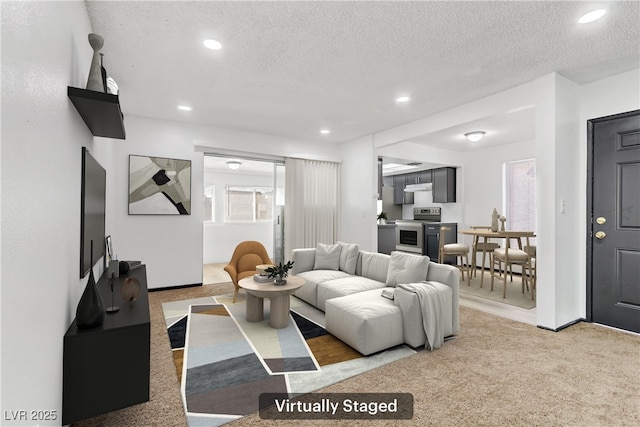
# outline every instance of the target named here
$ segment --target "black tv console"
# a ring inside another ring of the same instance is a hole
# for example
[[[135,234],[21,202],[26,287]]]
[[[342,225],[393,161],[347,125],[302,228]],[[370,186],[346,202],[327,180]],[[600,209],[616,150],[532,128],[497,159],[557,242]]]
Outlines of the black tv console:
[[[144,265],[114,280],[115,305],[121,307],[117,313],[106,313],[103,324],[91,329],[78,329],[75,319],[64,336],[62,425],[66,425],[84,419],[144,402],[149,401],[150,357],[150,320],[146,273]],[[136,278],[140,283],[140,294],[134,302],[124,302],[120,295],[121,287],[126,277]],[[97,284],[106,307],[111,306],[111,288],[105,273]]]

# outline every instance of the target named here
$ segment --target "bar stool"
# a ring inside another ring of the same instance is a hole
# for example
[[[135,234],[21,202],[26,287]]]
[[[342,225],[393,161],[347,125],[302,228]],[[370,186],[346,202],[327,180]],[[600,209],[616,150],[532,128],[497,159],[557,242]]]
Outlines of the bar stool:
[[[527,270],[530,269],[530,255],[522,249],[510,248],[510,240],[518,237],[510,235],[509,231],[500,232],[506,240],[506,244],[504,248],[498,248],[493,251],[493,258],[491,262],[491,291],[493,291],[495,272],[495,265],[498,264],[499,272],[502,263],[504,263],[504,273],[501,277],[503,281],[503,298],[506,298],[507,272],[514,265],[520,265],[522,268],[522,291],[524,294],[525,285],[529,288],[529,279],[527,274]],[[529,237],[526,237],[526,246],[529,246]]]
[[[467,282],[470,287],[470,265],[468,261],[469,246],[461,243],[456,243],[444,244],[445,238],[445,233],[452,230],[450,227],[440,226],[439,244],[438,263],[442,264],[445,256],[455,256],[456,258],[460,257],[460,264],[455,266],[461,270],[463,281],[465,274],[465,268],[467,271]]]
[[[481,266],[482,274],[484,274],[484,269],[486,257],[487,252],[489,255],[489,260],[491,264],[492,259],[493,251],[501,246],[500,244],[495,242],[488,241],[487,242],[485,238],[481,244],[479,241],[479,236],[474,236],[472,246],[472,274],[477,278],[477,265],[476,260],[478,252],[482,252],[482,262]],[[490,230],[492,226],[471,226],[470,228],[474,230]],[[483,280],[481,283],[480,287],[482,287]]]

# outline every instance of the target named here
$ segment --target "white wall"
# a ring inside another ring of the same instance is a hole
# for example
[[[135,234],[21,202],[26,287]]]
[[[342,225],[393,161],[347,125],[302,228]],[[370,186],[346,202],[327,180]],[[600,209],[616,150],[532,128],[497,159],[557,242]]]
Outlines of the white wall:
[[[81,146],[87,146],[98,161],[108,170],[109,162],[99,140],[95,141],[67,96],[67,86],[85,87],[92,53],[86,37],[91,30],[84,2],[2,2],[2,77],[2,195],[1,265],[2,319],[1,410],[4,426],[10,423],[4,419],[5,411],[40,409],[57,411],[57,419],[53,421],[16,421],[10,425],[61,425],[63,336],[75,315],[75,309],[87,281],[79,276]],[[102,269],[98,267],[93,270],[98,276]]]
[[[274,228],[272,222],[250,223],[224,223],[225,207],[225,186],[236,185],[240,186],[273,187],[274,180],[273,175],[266,175],[248,174],[237,171],[228,173],[214,172],[205,170],[204,177],[205,185],[215,185],[215,211],[216,219],[215,223],[208,222],[204,224],[204,240],[203,244],[204,256],[204,263],[221,263],[229,261],[237,244],[247,240],[256,240],[263,244],[269,255],[273,259],[273,248]]]
[[[503,164],[507,162],[535,158],[535,140],[530,141],[516,142],[510,144],[494,147],[479,149],[464,153],[464,164],[462,168],[464,172],[463,184],[464,188],[463,218],[459,224],[459,228],[468,228],[472,225],[491,225],[491,213],[495,207],[498,212],[502,212],[503,198]],[[460,236],[461,240],[470,245],[472,241],[471,236]]]
[[[203,228],[203,212],[204,152],[218,153],[231,151],[250,157],[295,155],[304,158],[333,160],[340,159],[333,145],[322,146],[302,141],[212,127],[198,126],[187,123],[126,115],[125,120],[127,140],[113,146],[114,172],[117,177],[116,199],[114,205],[114,249],[121,259],[142,260],[147,266],[148,288],[158,288],[202,283],[202,265],[205,260],[204,247],[223,239],[226,245],[220,249],[228,254],[222,260],[219,254],[209,259],[219,262],[227,261],[239,239],[234,234],[232,228],[217,230],[215,226]],[[128,158],[129,154],[186,159],[192,161],[192,214],[180,216],[128,215]],[[248,227],[243,229],[243,234],[266,238],[273,233],[260,225],[252,232]],[[209,232],[212,227],[222,234],[211,239]]]
[[[115,195],[112,204],[109,208],[114,220],[113,245],[114,252],[122,260],[139,260],[147,265],[148,288],[155,288],[202,283],[202,273],[203,155],[194,151],[191,136],[186,127],[180,123],[127,115],[125,118],[126,140],[113,145],[114,174],[116,181]],[[192,210],[190,215],[128,215],[129,158],[130,154],[137,155],[191,160],[191,204]]]
[[[340,152],[342,156],[340,191],[340,222],[339,239],[345,242],[358,244],[362,250],[377,252],[377,224],[376,220],[377,198],[377,156],[374,152],[372,136],[357,139],[341,145]]]

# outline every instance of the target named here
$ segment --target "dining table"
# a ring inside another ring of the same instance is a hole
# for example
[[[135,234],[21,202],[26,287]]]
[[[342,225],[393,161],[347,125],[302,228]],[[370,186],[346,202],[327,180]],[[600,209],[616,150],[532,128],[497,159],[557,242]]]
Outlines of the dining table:
[[[476,247],[482,247],[483,251],[483,263],[482,268],[484,271],[484,262],[486,254],[486,245],[490,239],[505,239],[508,248],[510,239],[514,239],[517,241],[519,250],[523,250],[522,238],[526,239],[526,246],[529,246],[529,239],[535,237],[535,232],[531,231],[507,230],[503,230],[493,231],[489,229],[468,229],[459,231],[460,234],[473,236]],[[476,253],[472,254],[472,271],[474,271],[476,267]],[[484,274],[481,274],[480,287],[484,286],[483,285]],[[480,244],[479,238],[483,239]]]

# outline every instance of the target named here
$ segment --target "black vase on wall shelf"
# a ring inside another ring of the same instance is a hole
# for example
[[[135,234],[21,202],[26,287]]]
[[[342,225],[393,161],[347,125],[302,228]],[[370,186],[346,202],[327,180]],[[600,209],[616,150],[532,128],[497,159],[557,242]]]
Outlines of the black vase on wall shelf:
[[[104,303],[98,289],[93,273],[93,267],[91,267],[89,271],[89,276],[87,284],[78,304],[76,312],[76,323],[79,329],[87,329],[99,326],[104,322],[105,310]],[[91,260],[93,260],[93,241],[91,241]]]

